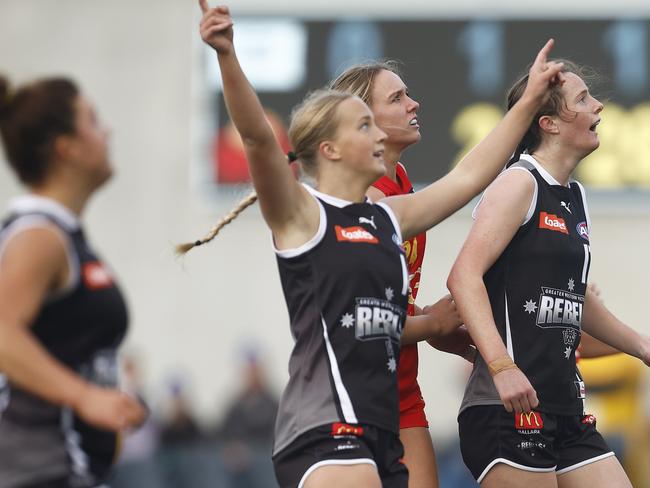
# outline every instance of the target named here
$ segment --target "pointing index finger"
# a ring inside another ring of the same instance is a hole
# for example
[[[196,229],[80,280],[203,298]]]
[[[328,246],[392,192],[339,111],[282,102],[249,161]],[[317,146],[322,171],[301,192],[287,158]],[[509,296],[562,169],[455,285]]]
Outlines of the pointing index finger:
[[[550,38],[547,42],[542,48],[539,52],[536,58],[535,63],[536,64],[542,64],[546,63],[549,54],[554,44],[554,39]]]
[[[199,0],[199,4],[201,9],[204,14],[208,12],[209,8],[209,6],[207,0]]]

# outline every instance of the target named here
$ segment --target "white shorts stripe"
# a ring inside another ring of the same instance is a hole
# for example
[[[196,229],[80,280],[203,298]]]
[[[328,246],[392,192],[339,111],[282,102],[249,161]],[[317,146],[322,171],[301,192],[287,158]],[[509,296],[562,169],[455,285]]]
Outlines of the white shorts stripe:
[[[338,366],[337,360],[330,342],[327,329],[327,325],[323,317],[321,316],[323,327],[323,333],[330,364],[331,371],[343,415],[346,422],[356,424],[358,422],[351,400],[342,380]]]
[[[502,463],[521,470],[532,472],[537,472],[542,473],[555,471],[556,466],[548,468],[539,468],[531,467],[519,464],[509,460],[502,458],[498,458],[494,460],[486,467],[477,480],[479,485],[492,467],[499,463]]]
[[[302,488],[308,477],[313,472],[320,467],[328,465],[348,465],[369,464],[373,465],[376,469],[376,464],[373,459],[365,458],[361,458],[357,459],[338,459],[326,460],[318,462],[313,465],[305,472],[300,481],[297,488]]]
[[[614,456],[616,454],[613,452],[609,452],[595,457],[567,467],[557,471],[557,475],[561,475],[569,472],[589,464]]]

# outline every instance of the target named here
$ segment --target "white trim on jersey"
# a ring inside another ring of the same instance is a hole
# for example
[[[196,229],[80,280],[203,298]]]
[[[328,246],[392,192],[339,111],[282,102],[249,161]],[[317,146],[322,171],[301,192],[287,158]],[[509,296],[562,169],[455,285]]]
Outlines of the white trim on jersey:
[[[584,259],[582,275],[581,279],[581,283],[586,284],[587,280],[587,274],[589,266],[590,258],[590,252],[589,245],[587,244],[583,244],[584,250]]]
[[[556,475],[561,475],[569,472],[589,464],[605,459],[610,457],[615,456],[615,453],[610,451],[610,452],[585,460],[581,462],[556,471]]]
[[[65,249],[69,270],[69,278],[67,283],[60,289],[53,292],[48,295],[47,300],[51,302],[64,296],[75,288],[79,282],[80,278],[80,269],[79,258],[69,237],[54,223],[42,215],[27,214],[29,215],[20,216],[4,229],[0,233],[0,266],[1,268],[2,257],[10,240],[21,232],[34,229],[45,229],[54,233],[61,239]]]
[[[296,248],[279,250],[275,245],[275,241],[272,235],[272,245],[275,252],[279,257],[286,258],[291,258],[299,256],[313,249],[317,244],[321,242],[326,232],[327,224],[327,219],[325,210],[318,198],[314,198],[319,207],[319,226],[314,236],[305,243]]]
[[[527,168],[520,166],[515,165],[509,168],[508,168],[498,175],[497,179],[508,172],[512,170],[521,170],[527,172],[533,180],[535,186],[533,195],[526,215],[523,221],[520,226],[522,226],[529,222],[533,215],[537,204],[538,190],[538,185],[537,181]],[[475,220],[477,211],[485,196],[485,191],[481,196],[478,202],[475,206],[473,210],[471,215],[473,220]]]
[[[374,205],[380,206],[388,215],[394,228],[397,237],[399,241],[403,243],[403,239],[399,222],[391,207],[383,202],[379,202]],[[403,297],[407,295],[409,286],[409,278],[408,269],[405,258],[404,254],[400,252],[400,259],[402,267],[403,282],[402,293]]]
[[[61,415],[61,429],[64,436],[65,443],[65,447],[69,457],[71,466],[70,467],[71,471],[76,475],[83,477],[87,477],[91,476],[89,468],[89,458],[87,454],[81,447],[81,435],[74,429],[73,420],[73,414],[72,410],[68,408],[63,408]]]
[[[328,336],[327,325],[321,314],[321,318],[323,327],[323,334],[329,359],[331,372],[340,404],[341,410],[343,414],[345,422],[356,424],[358,421],[350,398],[341,377],[340,371],[338,367],[338,363]]]
[[[575,374],[577,381],[578,385],[580,385],[583,389],[585,386],[584,381],[579,374],[577,370]],[[583,400],[582,401],[583,409],[583,415],[586,415],[586,389],[585,391],[585,395],[579,399]]]
[[[505,315],[506,337],[506,347],[509,355],[513,361],[515,360],[511,334],[511,328],[509,319],[508,304],[507,293],[504,293],[505,303]]]
[[[29,194],[17,197],[10,201],[8,208],[10,212],[21,213],[27,213],[40,212],[51,215],[57,219],[70,231],[75,231],[80,227],[79,218],[70,210],[54,200],[46,197]]]
[[[556,180],[542,165],[529,154],[521,154],[520,159],[527,161],[533,165],[537,170],[545,181],[550,185],[563,186],[568,187],[568,185],[563,185]]]
[[[306,470],[299,483],[297,488],[302,488],[304,485],[309,475],[311,475],[314,471],[320,467],[328,465],[351,465],[366,464],[370,464],[377,468],[375,461],[369,458],[359,458],[357,459],[336,459],[326,460],[320,461],[311,466]]]
[[[526,471],[543,473],[546,472],[552,472],[556,470],[557,466],[555,466],[548,468],[539,468],[531,467],[519,464],[504,458],[495,459],[486,467],[477,480],[479,485],[492,467],[499,463],[502,463],[515,468]]]
[[[303,182],[303,186],[313,195],[323,200],[329,204],[341,208],[359,202],[353,202],[342,199],[323,193],[308,185]],[[370,200],[366,197],[365,201],[370,203]]]
[[[585,190],[583,186],[579,181],[575,180],[570,181],[576,183],[580,191],[582,197],[582,201],[584,212],[586,217],[587,229],[590,234],[591,232],[591,221],[587,202]]]

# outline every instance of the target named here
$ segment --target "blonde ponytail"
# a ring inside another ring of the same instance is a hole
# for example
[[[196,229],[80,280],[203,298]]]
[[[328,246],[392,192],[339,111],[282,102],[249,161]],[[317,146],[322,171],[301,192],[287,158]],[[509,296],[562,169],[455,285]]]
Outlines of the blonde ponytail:
[[[195,241],[177,245],[175,249],[177,255],[183,255],[193,248],[207,243],[214,239],[221,229],[235,219],[241,212],[254,203],[257,199],[257,193],[253,191],[239,202],[237,206],[235,207],[213,227],[207,235],[201,239]]]

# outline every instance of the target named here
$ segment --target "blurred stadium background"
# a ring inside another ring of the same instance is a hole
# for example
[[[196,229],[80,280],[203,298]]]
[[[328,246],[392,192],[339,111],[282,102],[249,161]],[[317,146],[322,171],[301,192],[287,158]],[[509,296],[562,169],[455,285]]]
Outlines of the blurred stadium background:
[[[112,129],[112,154],[116,177],[89,207],[85,219],[91,239],[115,269],[131,304],[131,328],[123,351],[132,360],[130,385],[151,404],[155,425],[128,449],[114,486],[275,487],[269,468],[267,438],[249,452],[238,441],[236,426],[247,422],[227,414],[245,385],[263,381],[276,396],[284,384],[292,342],[269,235],[256,206],[246,211],[212,243],[179,260],[174,257],[173,245],[201,236],[248,191],[232,134],[228,134],[214,56],[199,40],[199,7],[190,0],[0,0],[0,70],[15,83],[60,73],[75,78],[97,105],[101,117]],[[421,104],[422,142],[405,154],[411,178],[422,184],[438,178],[500,119],[505,91],[548,37],[556,37],[555,55],[593,66],[603,77],[595,93],[607,101],[600,128],[601,148],[582,165],[578,177],[588,185],[593,226],[591,279],[600,286],[606,305],[631,326],[650,334],[647,316],[650,226],[650,3],[643,0],[587,0],[535,2],[451,0],[435,2],[409,1],[242,0],[231,5],[239,54],[266,107],[277,115],[280,138],[291,108],[309,90],[318,88],[352,62],[388,57],[400,60],[410,92]],[[584,364],[592,390],[588,405],[621,453],[636,486],[650,486],[646,463],[649,439],[647,371],[636,361],[615,358]],[[460,359],[420,346],[420,376],[433,438],[440,457],[442,486],[465,486],[455,450],[456,416],[468,368]],[[446,293],[445,279],[471,223],[469,207],[431,231],[418,302],[427,305]],[[3,203],[21,191],[4,164],[0,169],[0,195]],[[198,448],[188,448],[184,436],[202,439]],[[196,430],[183,420],[182,410],[196,420]],[[152,454],[160,443],[177,448]],[[164,459],[165,470],[158,469],[151,459]],[[181,419],[176,432],[170,418]],[[248,465],[256,475],[242,475]]]

